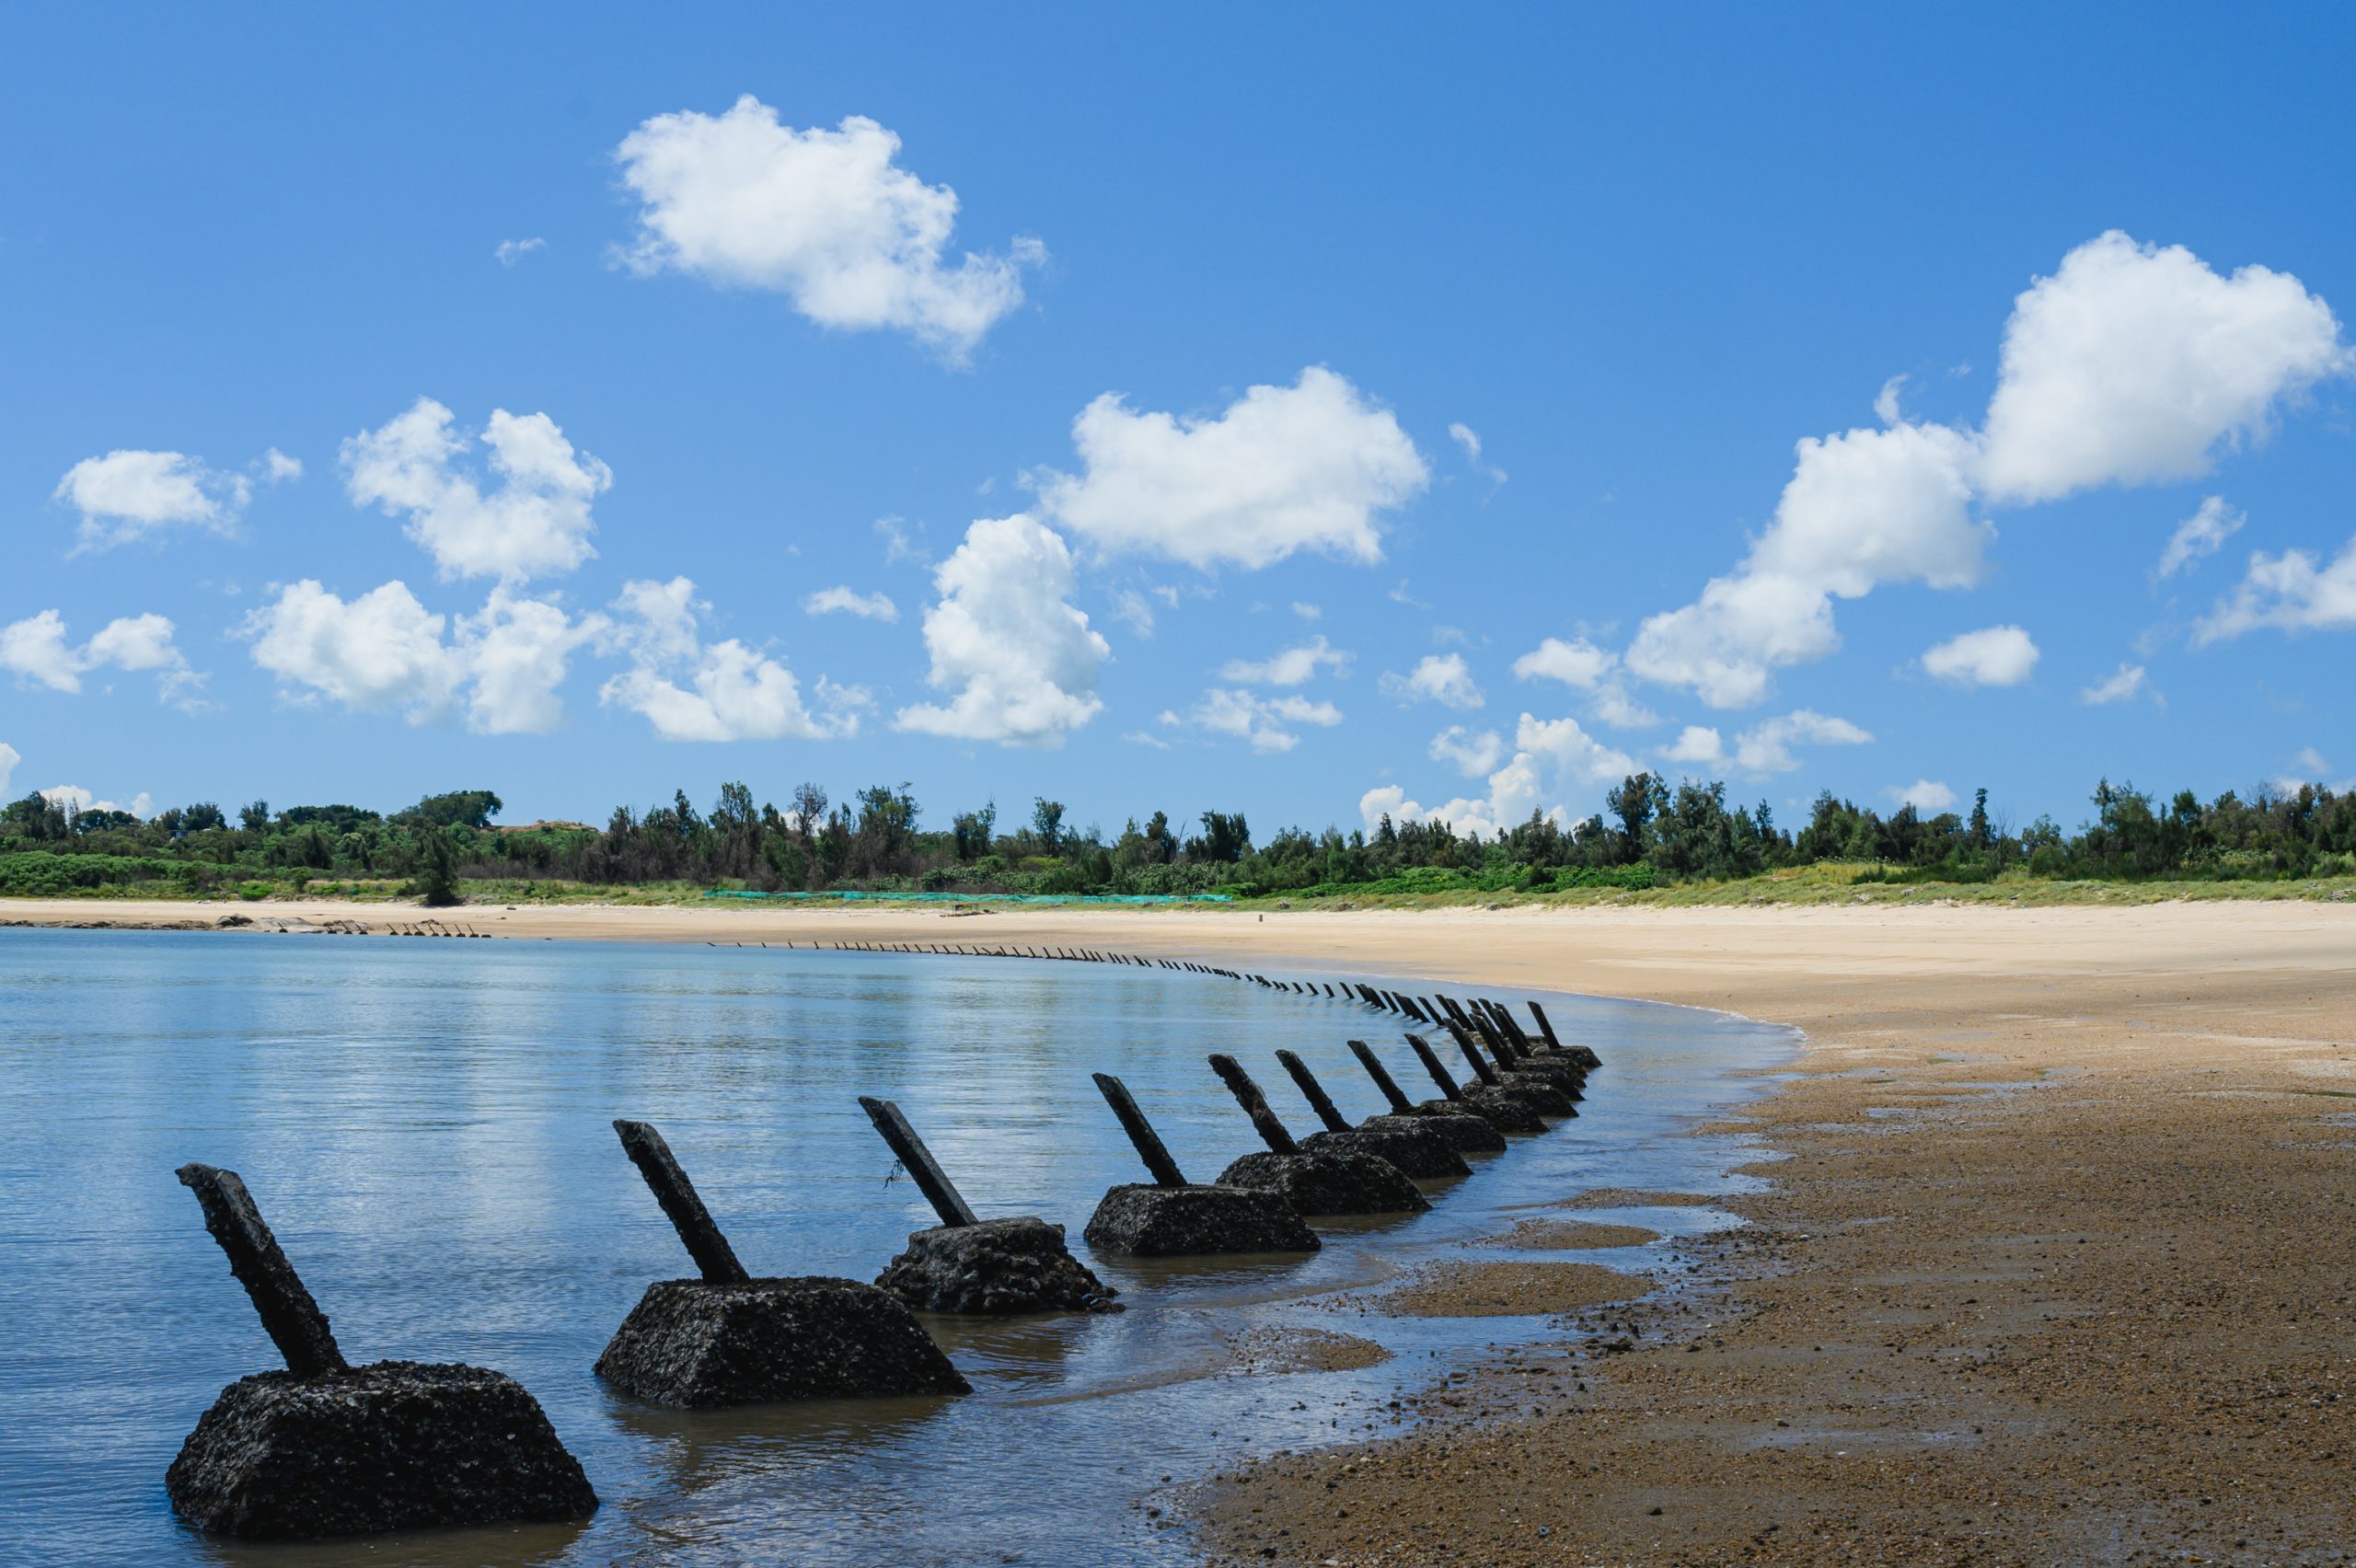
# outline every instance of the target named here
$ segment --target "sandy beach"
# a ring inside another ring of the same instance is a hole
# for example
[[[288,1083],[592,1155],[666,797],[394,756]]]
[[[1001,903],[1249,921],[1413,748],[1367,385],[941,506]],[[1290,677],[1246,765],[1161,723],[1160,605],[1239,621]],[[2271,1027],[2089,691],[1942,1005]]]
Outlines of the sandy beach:
[[[2356,908],[2295,903],[2029,910],[1950,907],[1312,913],[1028,908],[953,919],[934,910],[469,906],[439,917],[499,938],[737,942],[917,941],[1078,946],[1325,973],[1389,973],[1494,986],[1575,990],[1725,1009],[1805,1030],[1805,1053],[1778,1092],[1744,1112],[1767,1190],[1726,1202],[1749,1226],[1653,1254],[1677,1290],[1600,1309],[1592,1289],[1525,1293],[1609,1332],[1579,1351],[1518,1358],[1458,1382],[1412,1437],[1274,1461],[1219,1478],[1193,1500],[1215,1561],[1324,1563],[2340,1561],[2356,1531],[2349,1482],[2356,1447]],[[250,917],[228,940],[280,925],[416,923],[424,912],[375,905],[0,902],[0,923],[175,925]],[[1532,1258],[1588,1271],[1569,1227]]]

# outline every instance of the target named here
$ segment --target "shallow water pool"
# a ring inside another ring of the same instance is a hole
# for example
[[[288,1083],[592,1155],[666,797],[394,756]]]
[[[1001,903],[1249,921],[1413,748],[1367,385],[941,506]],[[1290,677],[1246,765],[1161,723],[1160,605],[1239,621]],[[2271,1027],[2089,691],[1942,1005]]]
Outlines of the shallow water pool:
[[[1344,1042],[1369,1039],[1412,1096],[1427,1092],[1392,1019],[1360,1006],[1161,969],[1039,961],[656,945],[0,929],[0,1086],[11,1128],[1,1152],[0,1560],[112,1563],[1156,1562],[1187,1561],[1184,1540],[1147,1517],[1148,1493],[1249,1455],[1387,1428],[1386,1401],[1542,1321],[1334,1318],[1310,1304],[1506,1229],[1516,1213],[1592,1187],[1723,1190],[1731,1144],[1681,1136],[1694,1120],[1760,1088],[1742,1073],[1788,1051],[1786,1032],[1699,1011],[1545,996],[1558,1030],[1603,1054],[1581,1115],[1437,1189],[1429,1215],[1333,1229],[1313,1259],[1209,1267],[1090,1258],[1079,1233],[1106,1186],[1147,1179],[1089,1076],[1121,1075],[1192,1180],[1206,1181],[1257,1142],[1203,1058],[1236,1054],[1299,1134],[1315,1125],[1272,1052],[1299,1051],[1352,1120],[1384,1108]],[[605,1503],[584,1526],[435,1533],[281,1549],[214,1541],[175,1521],[162,1479],[184,1435],[227,1382],[279,1363],[173,1168],[191,1159],[238,1170],[352,1359],[461,1360],[512,1373],[538,1397]],[[647,1283],[693,1269],[608,1125],[617,1115],[656,1123],[753,1273],[873,1275],[931,1216],[855,1103],[860,1093],[895,1099],[983,1216],[1033,1213],[1067,1225],[1075,1251],[1123,1295],[1125,1314],[928,1323],[976,1389],[973,1396],[682,1414],[612,1396],[589,1366]],[[1366,1335],[1393,1354],[1363,1370],[1252,1378],[1233,1372],[1238,1337],[1297,1323]]]

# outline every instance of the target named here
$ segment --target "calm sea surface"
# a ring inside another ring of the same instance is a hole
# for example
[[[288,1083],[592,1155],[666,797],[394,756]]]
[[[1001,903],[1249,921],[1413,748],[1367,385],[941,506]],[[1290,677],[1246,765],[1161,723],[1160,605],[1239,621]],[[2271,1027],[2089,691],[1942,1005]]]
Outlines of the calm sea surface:
[[[1502,1342],[1545,1333],[1543,1320],[1334,1320],[1308,1304],[1496,1233],[1518,1209],[1599,1185],[1725,1191],[1735,1144],[1678,1136],[1694,1119],[1762,1087],[1730,1075],[1787,1053],[1785,1032],[1680,1009],[1546,997],[1558,1029],[1603,1054],[1581,1117],[1483,1162],[1421,1216],[1332,1233],[1313,1260],[1211,1269],[1089,1258],[1079,1233],[1107,1185],[1148,1180],[1088,1075],[1123,1076],[1192,1180],[1206,1182],[1257,1140],[1203,1059],[1222,1049],[1242,1058],[1299,1134],[1315,1124],[1271,1053],[1299,1050],[1352,1119],[1384,1108],[1344,1042],[1366,1037],[1413,1096],[1430,1093],[1390,1020],[1363,1008],[1172,972],[1085,963],[650,945],[1,929],[0,949],[0,1561],[58,1563],[1145,1563],[1186,1562],[1186,1541],[1145,1515],[1155,1490],[1254,1453],[1392,1429],[1385,1401]],[[254,1548],[199,1537],[172,1517],[162,1477],[184,1436],[227,1382],[280,1363],[173,1168],[193,1159],[238,1170],[352,1359],[462,1360],[511,1373],[538,1398],[605,1504],[583,1527],[437,1533],[295,1548]],[[981,1215],[1037,1214],[1068,1226],[1074,1251],[1124,1293],[1125,1315],[929,1324],[976,1389],[964,1400],[861,1401],[696,1414],[641,1408],[607,1392],[589,1367],[648,1282],[693,1269],[608,1125],[618,1114],[656,1123],[753,1273],[873,1275],[931,1216],[855,1104],[862,1092],[896,1099]],[[1231,1372],[1236,1336],[1291,1325],[1346,1328],[1395,1352],[1374,1369],[1266,1378]],[[1637,1215],[1658,1229],[1710,1224],[1693,1210]],[[1642,1267],[1643,1251],[1579,1256]]]

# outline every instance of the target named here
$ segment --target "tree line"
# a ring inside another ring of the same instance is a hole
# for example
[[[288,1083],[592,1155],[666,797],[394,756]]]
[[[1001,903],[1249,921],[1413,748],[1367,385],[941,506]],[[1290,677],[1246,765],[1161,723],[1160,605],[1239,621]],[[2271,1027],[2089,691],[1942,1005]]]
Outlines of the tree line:
[[[1831,862],[1862,864],[1881,880],[1982,882],[2010,873],[2053,879],[2287,879],[2356,872],[2356,796],[2316,786],[2166,798],[2103,780],[2093,792],[2089,818],[2067,832],[2045,815],[2017,830],[1978,791],[1969,812],[1877,811],[1825,791],[1796,828],[1784,828],[1766,801],[1728,806],[1727,785],[1635,773],[1607,792],[1604,812],[1568,824],[1542,814],[1487,838],[1438,821],[1380,821],[1370,830],[1285,828],[1257,842],[1242,813],[1204,812],[1183,828],[1160,810],[1114,834],[1072,824],[1062,802],[1037,797],[1026,816],[1002,821],[994,801],[930,825],[910,784],[873,785],[841,801],[813,782],[795,787],[780,808],[732,781],[702,810],[678,790],[668,803],[616,809],[603,827],[573,823],[494,824],[504,803],[488,790],[436,794],[392,814],[340,803],[274,810],[259,799],[230,813],[206,801],[140,819],[120,811],[79,811],[35,792],[0,810],[0,894],[45,894],[110,889],[255,896],[328,884],[361,884],[446,903],[465,881],[599,888],[682,886],[787,893],[849,891],[1239,896],[1643,887],[1753,877],[1776,869]]]

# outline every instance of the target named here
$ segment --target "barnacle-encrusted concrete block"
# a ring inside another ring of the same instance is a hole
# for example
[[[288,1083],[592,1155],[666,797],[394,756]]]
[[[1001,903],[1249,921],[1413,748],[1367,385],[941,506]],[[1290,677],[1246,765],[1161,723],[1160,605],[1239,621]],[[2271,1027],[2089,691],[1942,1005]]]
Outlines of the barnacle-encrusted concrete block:
[[[1575,1101],[1582,1099],[1586,1072],[1555,1060],[1521,1058],[1507,1066],[1502,1073],[1508,1082],[1517,1080],[1546,1084],[1561,1090]]]
[[[1295,1154],[1254,1153],[1239,1158],[1218,1178],[1220,1185],[1253,1188],[1281,1193],[1302,1216],[1345,1216],[1423,1212],[1430,1205],[1410,1179],[1394,1165],[1377,1156],[1354,1151],[1313,1152],[1305,1149]]]
[[[1305,1150],[1370,1154],[1388,1161],[1412,1179],[1431,1180],[1467,1176],[1471,1170],[1446,1137],[1413,1117],[1371,1117],[1356,1128],[1317,1133],[1300,1142]]]
[[[1492,1122],[1457,1102],[1438,1100],[1420,1103],[1405,1114],[1432,1127],[1461,1153],[1500,1153],[1508,1147],[1504,1135]]]
[[[1316,1251],[1322,1244],[1297,1210],[1280,1193],[1234,1186],[1131,1184],[1110,1188],[1083,1232],[1090,1246],[1101,1252],[1118,1252],[1143,1257]]]
[[[575,1519],[594,1513],[598,1502],[578,1462],[562,1446],[537,1401],[519,1383],[498,1372],[465,1366],[392,1361],[303,1376],[283,1371],[254,1374],[229,1386],[201,1419],[167,1473],[167,1491],[177,1513],[202,1528],[244,1538],[300,1539],[422,1528]]]
[[[921,1229],[910,1235],[908,1249],[892,1261],[875,1283],[911,1309],[946,1313],[1010,1314],[1065,1310],[1119,1311],[1115,1292],[1068,1253],[1063,1228],[1031,1216]]]
[[[1541,1115],[1557,1118],[1569,1118],[1578,1115],[1576,1102],[1567,1091],[1543,1077],[1510,1069],[1500,1073],[1501,1082],[1496,1091],[1514,1097]]]
[[[1523,1099],[1508,1090],[1476,1083],[1464,1086],[1461,1100],[1449,1103],[1484,1117],[1505,1134],[1536,1134],[1545,1131],[1545,1124],[1536,1110]]]
[[[840,1278],[802,1275],[726,1284],[684,1279],[653,1283],[616,1333],[595,1366],[597,1373],[622,1390],[650,1403],[687,1408],[825,1398],[966,1393],[970,1388],[900,1300],[873,1286]]]

